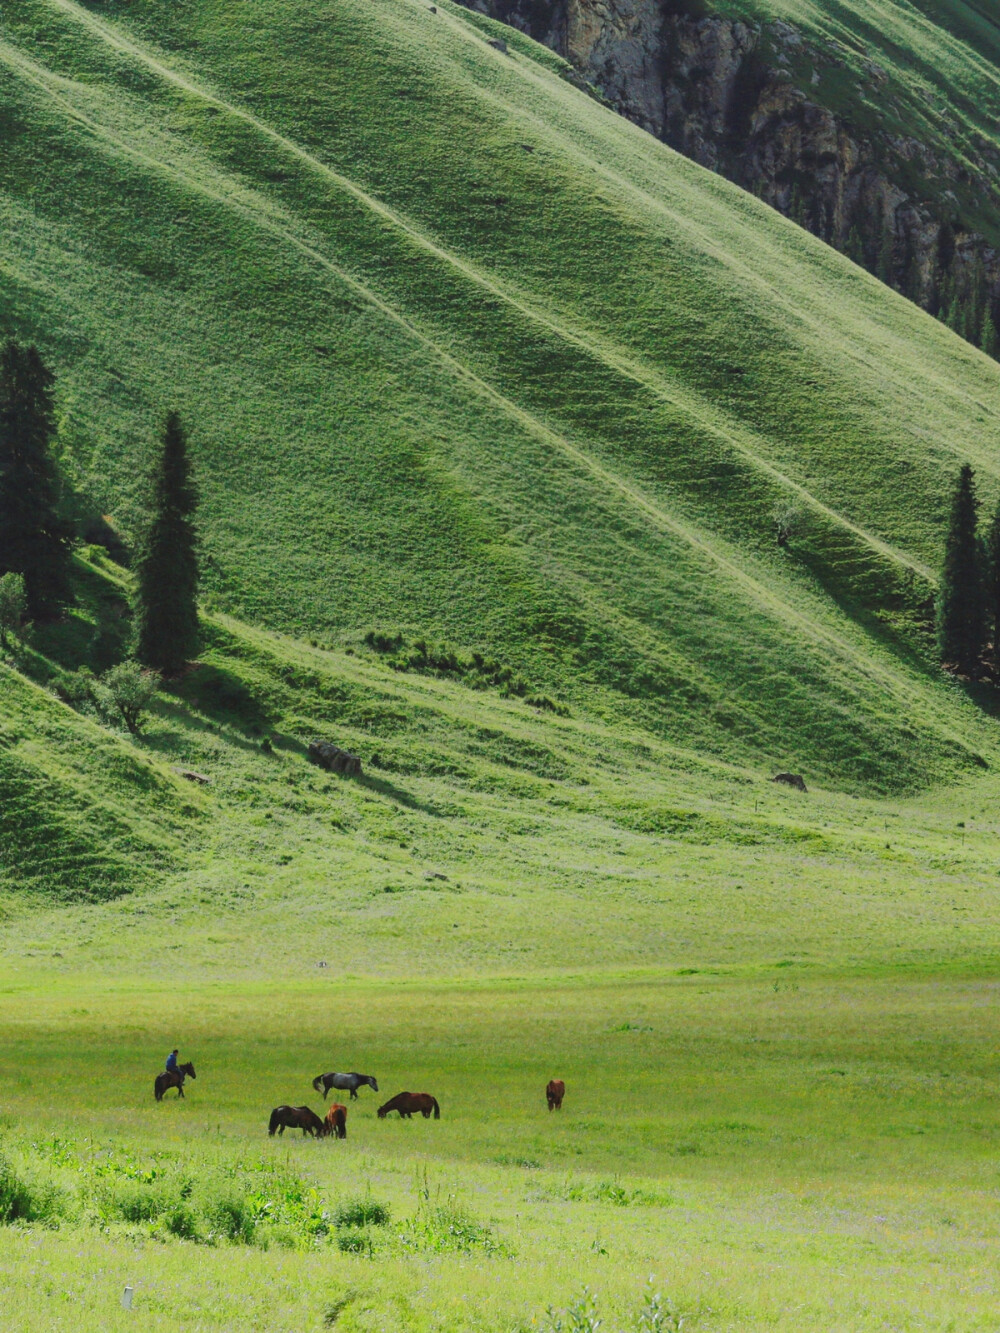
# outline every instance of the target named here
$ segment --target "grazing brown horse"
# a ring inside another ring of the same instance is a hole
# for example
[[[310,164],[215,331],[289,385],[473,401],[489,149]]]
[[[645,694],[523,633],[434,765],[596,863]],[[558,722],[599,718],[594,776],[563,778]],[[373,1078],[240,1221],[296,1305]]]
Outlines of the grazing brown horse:
[[[157,1102],[161,1101],[166,1090],[176,1088],[180,1097],[184,1098],[183,1085],[186,1077],[196,1078],[195,1070],[192,1062],[187,1062],[174,1070],[161,1072],[154,1081],[154,1097]]]
[[[410,1118],[414,1112],[420,1112],[425,1119],[431,1117],[432,1111],[435,1119],[440,1119],[440,1109],[437,1100],[431,1095],[423,1093],[400,1092],[377,1110],[378,1118],[385,1118],[390,1111],[397,1111],[401,1118]]]
[[[346,1139],[347,1135],[346,1124],[347,1106],[335,1103],[330,1106],[325,1118],[326,1133],[340,1139]]]
[[[304,1136],[308,1134],[314,1137],[325,1137],[329,1131],[323,1121],[309,1108],[305,1106],[294,1107],[289,1105],[280,1105],[272,1111],[269,1123],[269,1135],[274,1136],[276,1132],[282,1135],[286,1127],[301,1128]]]
[[[561,1080],[550,1080],[546,1088],[546,1095],[549,1111],[556,1110],[561,1110],[562,1103],[565,1093],[565,1083]]]

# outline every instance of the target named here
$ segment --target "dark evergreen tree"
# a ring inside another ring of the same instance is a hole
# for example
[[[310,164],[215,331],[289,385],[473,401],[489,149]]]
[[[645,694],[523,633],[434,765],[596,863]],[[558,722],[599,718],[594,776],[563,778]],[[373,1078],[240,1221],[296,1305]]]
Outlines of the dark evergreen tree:
[[[24,576],[28,615],[31,619],[53,615],[70,596],[69,582],[71,527],[59,516],[57,505],[59,492],[58,475],[50,444],[55,433],[53,395],[54,378],[34,346],[23,348],[10,339],[0,351],[0,574],[11,572]]]
[[[894,240],[891,232],[887,229],[884,234],[879,254],[876,271],[878,277],[885,284],[891,287],[895,287]]]
[[[994,669],[1000,668],[1000,503],[998,503],[987,536],[985,546],[985,608],[986,636],[992,641]]]
[[[972,676],[977,674],[984,645],[985,613],[981,555],[976,531],[978,502],[975,497],[974,472],[970,465],[964,464],[954,493],[946,542],[937,616],[939,652],[942,662],[952,666],[961,674]]]
[[[167,674],[176,673],[197,652],[199,640],[197,605],[198,565],[194,519],[197,503],[184,431],[178,413],[172,412],[166,419],[160,452],[154,474],[151,518],[136,562],[136,657],[145,665]]]
[[[861,267],[866,267],[866,260],[864,244],[859,230],[855,224],[849,230],[845,246],[845,253],[854,263]]]
[[[984,353],[997,360],[1000,347],[996,326],[989,301],[987,301],[984,311],[980,336],[980,346]]]

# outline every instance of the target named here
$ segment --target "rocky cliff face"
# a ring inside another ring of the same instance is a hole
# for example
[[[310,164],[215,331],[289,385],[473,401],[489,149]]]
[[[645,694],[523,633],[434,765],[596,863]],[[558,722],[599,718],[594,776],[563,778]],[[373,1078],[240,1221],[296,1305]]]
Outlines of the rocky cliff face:
[[[974,341],[985,336],[995,350],[995,316],[1000,315],[1000,256],[990,241],[963,220],[963,195],[1000,212],[1000,157],[986,141],[953,157],[875,123],[865,133],[823,104],[824,90],[852,85],[870,106],[887,83],[886,73],[870,60],[859,73],[849,70],[836,46],[809,40],[785,22],[757,25],[715,15],[696,16],[687,0],[465,0],[471,6],[521,30],[560,53],[624,115],[691,158],[747,188],[871,270]]]

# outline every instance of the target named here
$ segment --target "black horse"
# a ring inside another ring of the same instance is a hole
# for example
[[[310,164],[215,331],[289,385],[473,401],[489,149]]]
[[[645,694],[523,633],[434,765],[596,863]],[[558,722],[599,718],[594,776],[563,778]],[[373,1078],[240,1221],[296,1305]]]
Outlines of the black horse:
[[[310,1108],[304,1106],[294,1107],[286,1104],[273,1109],[269,1121],[269,1135],[274,1136],[276,1132],[282,1135],[286,1127],[302,1129],[304,1136],[308,1134],[314,1137],[324,1137],[332,1131]]]
[[[184,1097],[183,1086],[186,1077],[196,1078],[195,1070],[192,1062],[187,1062],[174,1070],[161,1072],[154,1081],[154,1097],[157,1102],[161,1101],[167,1089],[176,1088],[180,1097]]]
[[[352,1073],[328,1073],[317,1076],[313,1081],[313,1088],[325,1097],[329,1095],[331,1089],[349,1092],[351,1099],[357,1099],[357,1090],[360,1086],[367,1085],[378,1093],[378,1086],[376,1077],[354,1072]]]

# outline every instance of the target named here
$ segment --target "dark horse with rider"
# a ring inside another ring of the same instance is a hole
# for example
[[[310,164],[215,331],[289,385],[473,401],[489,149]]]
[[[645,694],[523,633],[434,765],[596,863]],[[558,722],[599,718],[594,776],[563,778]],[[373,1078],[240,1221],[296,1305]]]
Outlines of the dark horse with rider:
[[[178,1062],[178,1051],[175,1047],[167,1058],[165,1070],[158,1075],[154,1082],[154,1097],[157,1102],[162,1100],[165,1092],[172,1088],[177,1090],[179,1097],[184,1097],[183,1087],[186,1078],[196,1079],[196,1075],[193,1063],[187,1062],[182,1064]]]

